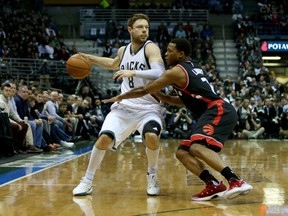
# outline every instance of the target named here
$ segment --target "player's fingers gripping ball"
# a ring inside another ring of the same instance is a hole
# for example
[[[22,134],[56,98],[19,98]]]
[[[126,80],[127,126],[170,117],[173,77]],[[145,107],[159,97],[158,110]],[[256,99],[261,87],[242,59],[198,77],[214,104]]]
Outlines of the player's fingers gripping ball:
[[[83,56],[79,54],[74,54],[67,60],[66,64],[66,68],[67,72],[72,78],[77,79],[83,79],[88,76],[91,70],[92,66],[92,64]]]

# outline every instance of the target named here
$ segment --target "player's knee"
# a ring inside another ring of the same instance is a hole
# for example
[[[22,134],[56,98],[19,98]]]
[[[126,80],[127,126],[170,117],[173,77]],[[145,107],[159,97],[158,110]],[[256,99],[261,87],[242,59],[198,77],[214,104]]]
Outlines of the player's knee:
[[[113,137],[111,135],[105,134],[101,134],[96,143],[95,142],[95,146],[99,149],[106,150],[111,142],[113,141]]]
[[[155,133],[151,133],[149,132],[145,134],[145,142],[147,147],[153,150],[157,149],[159,146],[159,138]]]
[[[151,134],[150,133],[157,135],[155,136],[159,136],[161,132],[161,125],[157,122],[153,120],[152,120],[148,122],[144,125],[142,133],[143,134],[146,136],[147,133]]]
[[[161,132],[161,125],[157,122],[153,120],[150,120],[152,121],[147,122],[143,128],[143,130],[142,134],[144,134],[144,136],[145,142],[147,147],[153,150],[158,148],[159,146],[159,136]]]

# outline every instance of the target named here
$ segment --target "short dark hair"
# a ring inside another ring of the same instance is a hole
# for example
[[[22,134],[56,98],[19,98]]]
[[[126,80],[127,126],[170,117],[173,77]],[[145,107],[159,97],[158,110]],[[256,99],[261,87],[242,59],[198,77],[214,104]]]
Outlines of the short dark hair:
[[[6,82],[5,82],[1,84],[1,90],[2,90],[6,87],[12,88],[11,87],[10,83]]]
[[[64,106],[68,106],[67,102],[64,101],[60,103],[59,106],[60,107]]]
[[[186,56],[190,56],[192,51],[192,47],[190,42],[185,38],[175,38],[170,41],[170,43],[174,43],[176,45],[176,49],[181,52],[182,50]]]

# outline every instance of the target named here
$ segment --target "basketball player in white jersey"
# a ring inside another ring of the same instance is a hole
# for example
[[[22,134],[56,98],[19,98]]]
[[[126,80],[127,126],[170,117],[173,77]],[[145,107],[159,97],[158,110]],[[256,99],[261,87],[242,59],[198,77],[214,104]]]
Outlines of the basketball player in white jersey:
[[[111,112],[107,115],[100,132],[100,135],[92,150],[88,167],[84,176],[77,187],[73,191],[73,195],[77,196],[91,194],[93,189],[92,184],[94,177],[96,171],[103,159],[107,149],[117,150],[117,148],[133,131],[137,130],[141,134],[146,145],[146,153],[148,160],[148,164],[147,179],[148,183],[147,188],[147,195],[156,196],[160,194],[160,188],[157,177],[157,165],[159,153],[159,139],[162,128],[162,122],[163,110],[156,99],[152,95],[147,95],[140,98],[136,98],[128,100],[124,100],[120,103],[114,103],[111,107]],[[88,55],[82,53],[83,56],[92,63],[110,70],[118,70],[115,75],[118,79],[122,79],[121,90],[122,94],[136,87],[146,85],[153,80],[157,79],[165,70],[163,61],[159,47],[155,45],[152,41],[148,40],[149,32],[149,18],[143,14],[134,14],[128,21],[128,32],[130,33],[131,43],[126,46],[120,47],[115,58],[111,58]]]

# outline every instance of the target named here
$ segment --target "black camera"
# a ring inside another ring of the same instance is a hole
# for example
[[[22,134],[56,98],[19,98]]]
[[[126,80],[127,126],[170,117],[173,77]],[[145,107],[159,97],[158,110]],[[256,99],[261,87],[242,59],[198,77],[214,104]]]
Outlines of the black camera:
[[[182,113],[185,114],[186,114],[187,111],[184,109],[182,109]]]
[[[252,117],[250,113],[247,113],[247,119],[251,119],[251,117]]]
[[[5,110],[5,104],[0,104],[0,113],[4,112]]]

